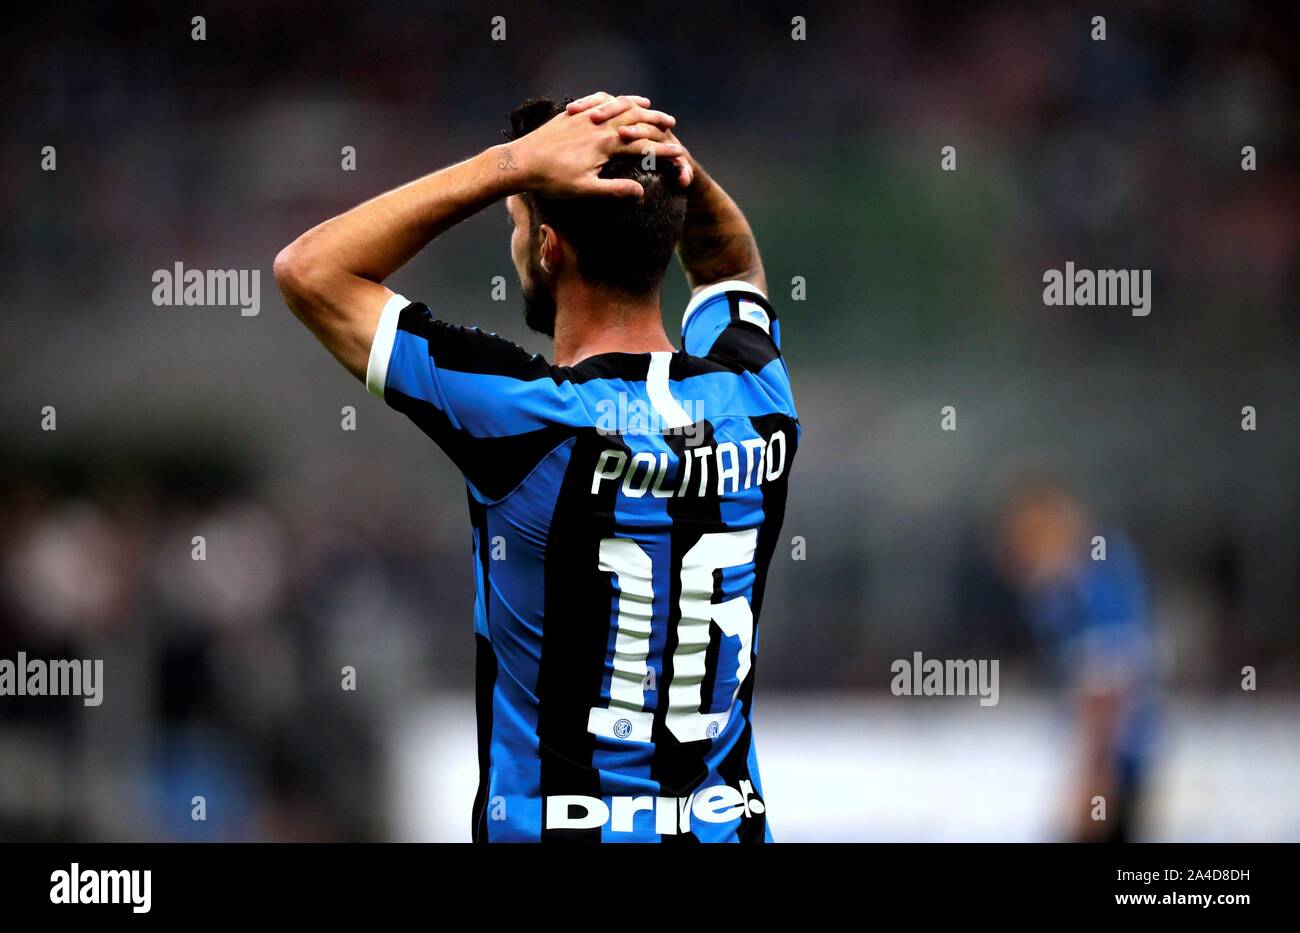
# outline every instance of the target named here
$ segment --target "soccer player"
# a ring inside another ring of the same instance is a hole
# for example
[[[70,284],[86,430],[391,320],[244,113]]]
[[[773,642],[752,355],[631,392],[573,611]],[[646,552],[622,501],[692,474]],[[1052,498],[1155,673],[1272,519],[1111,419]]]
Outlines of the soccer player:
[[[672,134],[676,121],[641,97],[600,94],[565,104],[535,98],[513,112],[507,142],[371,200],[309,231],[279,254],[274,269],[287,303],[345,367],[444,449],[466,480],[473,541],[480,782],[472,820],[475,841],[770,841],[751,723],[758,620],[767,572],[778,537],[800,430],[758,249],[742,212]],[[554,338],[553,363],[493,334],[441,320],[451,309],[408,301],[381,283],[453,224],[504,199],[513,227],[511,249],[530,327]],[[661,284],[675,249],[694,292],[683,314],[681,351],[674,350],[660,317]]]
[[[1134,544],[1117,528],[1097,529],[1079,499],[1059,481],[1047,477],[1026,478],[1003,508],[1001,539],[1006,567],[1020,597],[1022,611],[1056,681],[1071,702],[1075,734],[1074,767],[1065,802],[1072,841],[1124,842],[1134,838],[1157,737],[1156,661],[1145,580]],[[1105,557],[1093,544],[1093,534],[1101,534],[1107,543]],[[1093,802],[1098,796],[1106,801],[1105,819]]]

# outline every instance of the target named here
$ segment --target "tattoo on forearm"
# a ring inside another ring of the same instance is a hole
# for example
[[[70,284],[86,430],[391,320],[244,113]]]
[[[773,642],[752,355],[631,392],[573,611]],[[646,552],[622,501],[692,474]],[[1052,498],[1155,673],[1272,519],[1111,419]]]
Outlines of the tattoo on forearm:
[[[711,211],[689,211],[679,246],[680,259],[693,280],[717,280],[745,273],[760,267],[757,246],[751,233],[744,224],[717,218]]]
[[[507,148],[502,151],[501,156],[497,163],[498,170],[503,171],[518,171],[518,166],[510,149]]]

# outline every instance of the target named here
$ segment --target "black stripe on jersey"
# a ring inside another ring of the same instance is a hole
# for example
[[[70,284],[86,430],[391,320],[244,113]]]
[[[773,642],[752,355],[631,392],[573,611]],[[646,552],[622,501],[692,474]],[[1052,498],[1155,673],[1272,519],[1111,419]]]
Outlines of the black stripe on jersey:
[[[719,336],[706,358],[678,351],[672,354],[669,370],[669,380],[679,381],[696,376],[721,372],[758,371],[781,355],[771,338],[757,325],[739,318],[737,303],[732,302],[732,322]],[[619,379],[629,381],[645,381],[648,376],[650,357],[649,353],[626,353],[610,352],[589,357],[570,367],[552,367],[552,377],[557,384],[566,381],[579,384],[598,379]]]
[[[673,659],[677,646],[680,620],[681,570],[684,555],[697,543],[704,533],[727,531],[721,517],[721,505],[716,483],[708,483],[706,495],[666,499],[668,512],[672,520],[670,531],[670,584],[668,596],[669,610],[659,683],[667,688],[660,692],[653,720],[652,733],[655,749],[650,768],[650,778],[659,783],[661,796],[687,797],[707,775],[706,756],[712,745],[711,740],[681,743],[667,726],[668,696],[673,680]],[[686,455],[686,436],[678,435],[666,437],[668,445],[680,463]],[[682,843],[699,842],[693,833],[660,836],[662,843]],[[699,445],[712,446],[715,442],[712,424],[703,421],[703,438],[698,440]],[[701,692],[701,706],[708,702],[709,694]]]
[[[579,384],[598,379],[619,379],[627,381],[643,382],[647,379],[651,356],[647,353],[634,353],[610,352],[590,356],[571,366],[554,368],[556,382],[568,381]]]
[[[784,433],[786,448],[785,465],[781,476],[775,482],[759,484],[763,497],[764,521],[759,532],[755,561],[763,571],[757,575],[752,594],[751,603],[755,617],[760,614],[767,580],[767,570],[778,541],[785,514],[788,486],[788,480],[799,443],[799,422],[782,412],[750,417],[750,421],[756,433],[769,443],[773,434],[779,430]]]
[[[474,553],[479,563],[485,593],[489,592],[488,587],[491,563],[490,557],[487,507],[470,493],[468,489],[466,491],[472,529],[475,534]],[[485,617],[491,605],[485,601],[484,605]]]
[[[748,676],[737,693],[737,702],[743,703],[747,716],[744,734],[718,767],[719,775],[727,786],[739,789],[741,781],[753,781],[749,768],[749,754],[752,744],[752,724],[754,684],[757,670],[757,631],[768,574],[773,556],[778,543],[785,513],[790,469],[798,442],[796,421],[780,413],[749,418],[756,433],[769,443],[773,432],[783,429],[786,439],[785,469],[776,481],[761,484],[763,520],[759,530],[755,553],[755,580],[751,595],[751,606],[755,623],[755,633],[751,648],[751,664]],[[743,843],[765,843],[766,815],[756,813],[740,820],[737,840]]]
[[[556,424],[519,434],[494,437],[476,437],[454,427],[445,412],[428,402],[389,388],[384,396],[391,407],[407,416],[450,457],[463,474],[485,498],[499,500],[515,489],[547,454],[575,433],[578,429]]]
[[[620,379],[628,381],[645,381],[648,377],[650,357],[649,353],[606,353],[589,357],[571,367],[555,367],[555,382],[569,381],[578,384],[597,379]],[[668,378],[673,381],[679,381],[695,376],[725,372],[735,372],[734,368],[719,362],[678,351],[673,353],[670,362]]]
[[[594,355],[568,367],[552,366],[542,355],[529,353],[513,341],[474,327],[452,324],[433,318],[425,305],[416,303],[403,310],[399,319],[399,328],[424,339],[436,367],[443,370],[507,377],[524,382],[550,378],[557,384],[565,382],[582,383],[597,379],[621,379],[629,381],[644,381],[648,375],[649,354],[612,352]]]
[[[674,352],[668,364],[668,377],[673,382],[714,373],[736,373],[745,370],[756,373],[781,354],[774,351],[776,346],[760,327],[747,321],[741,321],[721,333],[714,347],[722,346],[724,351],[736,351],[741,354],[716,358],[711,350],[707,356],[695,356],[680,351]],[[599,353],[571,366],[554,366],[552,376],[556,382],[588,383],[593,379],[624,379],[629,382],[644,382],[650,373],[650,353]],[[758,352],[751,352],[745,348],[754,333],[767,342],[766,351],[761,347]],[[739,337],[724,339],[735,326]]]
[[[782,354],[770,334],[758,325],[743,319],[740,314],[739,305],[740,301],[748,301],[759,305],[768,313],[770,321],[776,321],[776,314],[770,303],[762,296],[750,292],[734,291],[728,293],[730,323],[718,336],[706,355],[708,359],[716,361],[735,371],[758,372]]]
[[[680,381],[696,376],[728,372],[734,372],[734,369],[720,362],[703,357],[694,356],[683,352],[673,354],[669,369],[669,381]]]
[[[615,598],[611,575],[599,569],[600,541],[614,535],[618,483],[602,483],[598,494],[591,494],[592,472],[603,449],[630,450],[618,437],[587,429],[578,434],[557,498],[545,553],[542,646],[537,680],[540,787],[545,812],[546,798],[553,795],[602,796],[598,771],[592,767],[596,738],[587,731],[590,709],[599,702]],[[546,830],[543,812],[542,842],[601,842],[601,830]]]
[[[550,377],[551,366],[540,354],[530,354],[514,342],[476,327],[453,324],[433,318],[426,305],[414,302],[400,312],[398,328],[425,339],[435,364],[440,369],[529,380]]]

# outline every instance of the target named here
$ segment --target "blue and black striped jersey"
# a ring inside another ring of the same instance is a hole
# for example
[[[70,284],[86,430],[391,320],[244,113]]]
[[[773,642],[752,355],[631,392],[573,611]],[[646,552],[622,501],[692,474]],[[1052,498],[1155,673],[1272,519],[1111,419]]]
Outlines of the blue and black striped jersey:
[[[722,282],[697,292],[683,315],[682,352],[604,353],[561,368],[496,335],[436,320],[425,306],[394,295],[383,310],[371,353],[366,385],[443,447],[466,479],[473,532],[480,784],[472,821],[475,841],[770,841],[751,723],[758,621],[769,566],[784,515],[788,480],[800,433],[775,313],[764,294],[745,282]]]

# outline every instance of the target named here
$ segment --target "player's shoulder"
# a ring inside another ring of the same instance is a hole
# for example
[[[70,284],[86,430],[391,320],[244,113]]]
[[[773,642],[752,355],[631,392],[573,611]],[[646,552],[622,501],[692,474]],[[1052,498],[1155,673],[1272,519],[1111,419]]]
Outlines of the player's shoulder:
[[[744,280],[724,280],[694,289],[683,315],[682,327],[684,331],[697,314],[712,312],[725,312],[728,321],[742,321],[754,326],[766,333],[771,334],[771,326],[777,319],[776,311],[764,290],[757,285]]]
[[[531,353],[515,342],[478,326],[453,323],[435,317],[422,302],[410,302],[400,311],[397,328],[424,341],[436,366],[445,371],[455,371],[528,380],[548,377],[552,367],[541,354]]]
[[[696,411],[700,417],[713,421],[728,417],[751,418],[782,415],[797,421],[798,415],[784,366],[754,367],[724,356],[703,357],[684,352],[674,353],[667,373],[673,395],[688,409]]]
[[[775,308],[763,290],[752,283],[740,280],[726,280],[696,290],[684,310],[682,326],[683,348],[691,354],[717,361],[737,371],[759,372],[782,358],[780,324]]]

